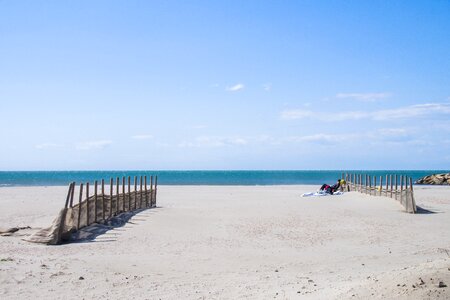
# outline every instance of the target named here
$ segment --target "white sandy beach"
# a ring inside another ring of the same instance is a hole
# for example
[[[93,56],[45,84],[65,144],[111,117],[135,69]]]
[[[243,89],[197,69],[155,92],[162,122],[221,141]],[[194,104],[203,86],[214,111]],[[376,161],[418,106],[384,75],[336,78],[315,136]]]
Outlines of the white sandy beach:
[[[390,198],[369,196],[353,192],[339,196],[300,198],[301,193],[317,190],[316,186],[159,186],[157,208],[144,211],[133,217],[125,226],[116,228],[98,237],[93,241],[55,246],[46,246],[22,241],[20,234],[28,234],[36,228],[49,226],[64,203],[67,187],[12,187],[0,188],[0,227],[31,226],[33,230],[21,230],[14,236],[0,237],[0,299],[250,299],[450,299],[450,287],[438,288],[439,280],[450,286],[450,187],[415,187],[416,202],[420,207],[436,213],[406,214],[399,203]]]

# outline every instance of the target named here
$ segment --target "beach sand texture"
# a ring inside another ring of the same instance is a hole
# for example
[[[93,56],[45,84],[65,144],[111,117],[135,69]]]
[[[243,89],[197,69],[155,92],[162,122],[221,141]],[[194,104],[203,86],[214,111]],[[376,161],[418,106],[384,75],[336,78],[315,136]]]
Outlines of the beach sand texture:
[[[29,230],[18,231],[15,236],[0,237],[0,299],[285,299],[450,299],[450,287],[438,287],[440,281],[450,286],[450,187],[415,187],[416,203],[426,211],[415,215],[404,213],[400,204],[393,199],[370,196],[352,192],[339,196],[301,198],[300,194],[316,190],[317,186],[297,186],[159,186],[157,208],[146,210],[137,214],[124,226],[115,228],[93,240],[56,246],[46,246],[22,241],[20,234],[29,234]],[[64,203],[67,187],[0,187],[0,227],[29,226],[36,228],[49,226]]]

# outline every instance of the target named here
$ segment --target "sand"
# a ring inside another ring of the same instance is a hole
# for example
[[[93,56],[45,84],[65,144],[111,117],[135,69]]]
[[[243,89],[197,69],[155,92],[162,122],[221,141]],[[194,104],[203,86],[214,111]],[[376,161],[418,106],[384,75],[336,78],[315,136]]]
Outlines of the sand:
[[[450,299],[450,287],[437,287],[440,281],[450,286],[450,187],[416,187],[416,203],[425,210],[415,215],[404,213],[399,203],[389,198],[369,196],[353,192],[338,196],[307,198],[299,197],[302,193],[317,190],[316,186],[159,186],[157,208],[138,213],[123,226],[115,228],[88,241],[55,246],[45,246],[21,241],[21,235],[49,225],[65,200],[66,187],[14,187],[0,188],[0,227],[31,226],[33,230],[22,230],[10,237],[0,237],[0,299],[241,299]]]

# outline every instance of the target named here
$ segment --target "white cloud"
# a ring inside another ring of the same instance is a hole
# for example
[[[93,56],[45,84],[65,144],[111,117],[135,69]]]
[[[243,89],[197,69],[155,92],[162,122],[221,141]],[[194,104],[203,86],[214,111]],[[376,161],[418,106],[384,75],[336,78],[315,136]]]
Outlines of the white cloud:
[[[392,119],[409,118],[427,115],[429,115],[434,113],[439,114],[450,114],[450,104],[444,103],[427,103],[425,104],[421,104],[404,107],[399,108],[395,109],[382,110],[373,112],[371,117],[375,120],[383,120]]]
[[[267,83],[263,85],[263,89],[266,91],[270,91],[272,88],[272,84],[271,83]]]
[[[285,110],[281,112],[280,117],[283,120],[307,119],[311,119],[330,122],[337,121],[368,119],[378,121],[398,119],[404,119],[430,115],[446,114],[450,114],[450,103],[428,103],[426,104],[421,104],[397,108],[395,109],[388,109],[369,112],[361,111],[351,111],[331,113],[319,112],[315,112],[308,110],[297,109],[291,110]]]
[[[76,145],[76,149],[79,150],[90,150],[103,149],[106,147],[107,147],[112,144],[112,141],[108,140],[99,140],[97,141],[92,141],[80,143]]]
[[[228,91],[233,92],[234,92],[244,89],[245,85],[244,87],[244,84],[239,83],[235,85],[227,88]]]
[[[146,134],[143,134],[139,135],[135,135],[130,138],[138,140],[143,140],[152,139],[153,137],[152,135]]]
[[[306,118],[310,118],[314,116],[314,114],[312,111],[299,109],[296,109],[292,110],[285,110],[281,112],[281,119],[286,120],[302,119]]]
[[[338,93],[335,98],[347,99],[351,99],[361,101],[366,101],[368,102],[375,101],[386,98],[390,97],[392,95],[389,93]]]
[[[177,146],[182,147],[199,147],[197,148],[204,147],[213,148],[229,146],[240,146],[247,145],[249,141],[245,138],[239,137],[229,137],[207,136],[203,136],[201,137],[196,137],[193,141],[189,142],[183,141]]]
[[[41,144],[35,145],[35,148],[38,149],[42,149],[55,148],[59,148],[64,146],[62,144],[50,143],[43,143]]]

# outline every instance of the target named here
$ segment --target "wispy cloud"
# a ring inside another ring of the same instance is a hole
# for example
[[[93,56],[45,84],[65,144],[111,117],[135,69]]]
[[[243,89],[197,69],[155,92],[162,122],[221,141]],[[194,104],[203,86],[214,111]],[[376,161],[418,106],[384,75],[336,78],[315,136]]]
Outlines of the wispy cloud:
[[[338,121],[368,119],[378,121],[413,118],[430,115],[446,114],[450,114],[450,103],[427,103],[425,104],[420,104],[392,109],[388,109],[369,112],[363,111],[352,111],[331,113],[317,112],[301,109],[285,110],[280,113],[280,118],[283,120],[312,119],[331,122]]]
[[[64,146],[62,144],[52,143],[43,143],[41,144],[35,145],[35,148],[37,149],[41,149],[56,148],[60,148]]]
[[[147,134],[143,134],[139,135],[135,135],[130,138],[138,140],[143,140],[152,139],[153,137],[153,135]]]
[[[390,97],[392,95],[389,93],[338,93],[335,98],[348,99],[354,99],[352,100],[371,102]]]
[[[236,84],[232,86],[227,88],[228,91],[233,92],[234,92],[244,89],[245,86],[243,85],[245,84],[239,83],[237,84]]]
[[[96,141],[91,141],[79,143],[76,145],[76,149],[79,150],[90,150],[103,149],[111,145],[112,143],[112,141],[108,140],[100,140]]]
[[[265,91],[270,91],[272,88],[272,84],[271,83],[267,83],[263,85],[264,92]]]
[[[183,141],[178,146],[183,148],[188,147],[205,147],[212,148],[230,146],[240,146],[248,144],[248,142],[245,138],[239,137],[228,137],[208,136],[201,136],[203,137],[198,137],[193,140],[189,142]]]

